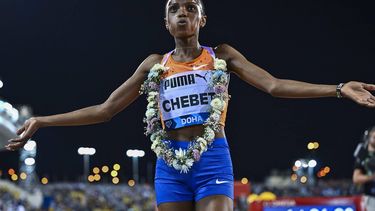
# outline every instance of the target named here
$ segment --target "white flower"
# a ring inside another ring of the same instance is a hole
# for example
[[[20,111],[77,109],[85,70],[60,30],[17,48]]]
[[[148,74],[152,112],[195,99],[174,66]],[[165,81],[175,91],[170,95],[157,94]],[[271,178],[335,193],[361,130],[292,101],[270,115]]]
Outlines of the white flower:
[[[155,150],[156,146],[157,146],[157,142],[155,140],[153,143],[152,141],[151,149],[154,150]]]
[[[149,119],[155,115],[157,111],[155,110],[157,109],[149,108],[151,109],[147,109],[146,114],[145,114],[147,119]]]
[[[150,70],[149,74],[148,72],[148,78],[150,79],[155,78],[159,76],[158,72],[153,70]]]
[[[204,138],[200,137],[197,139],[197,142],[202,143],[205,145],[207,145],[207,142]]]
[[[197,143],[198,142],[200,146],[202,151],[207,151],[207,142],[203,137],[202,139],[201,137],[197,139]]]
[[[154,96],[148,96],[147,99],[148,102],[154,102],[158,99]]]
[[[210,104],[214,110],[217,109],[215,110],[223,111],[224,109],[224,103],[226,103],[222,100],[218,98],[216,98],[212,100]]]
[[[186,164],[189,168],[193,166],[194,160],[192,159],[186,159],[185,164],[185,166]]]
[[[205,137],[208,141],[212,141],[215,137],[215,134],[214,129],[213,131],[210,127],[206,127],[205,130]]]
[[[155,102],[159,99],[158,98],[159,93],[154,91],[150,92],[148,94],[147,100],[149,103],[151,102]]]
[[[175,150],[176,158],[179,159],[183,159],[184,158],[186,154],[186,150],[184,150],[180,148],[178,149],[180,150]]]
[[[187,173],[189,171],[189,167],[185,165],[181,165],[181,168],[180,173]]]
[[[228,76],[226,74],[222,74],[224,75],[221,75],[220,80],[221,83],[226,84],[227,84],[228,80]]]
[[[156,64],[152,67],[150,71],[158,71],[162,70],[163,72],[168,69],[164,66],[158,63]]]
[[[180,166],[182,167],[181,168],[180,173],[188,173],[189,170],[192,166],[194,162],[194,160],[192,159],[186,159],[184,164]]]
[[[156,102],[154,101],[152,101],[148,103],[147,108],[148,109],[154,108],[156,104]]]
[[[220,114],[221,113],[214,112],[210,115],[213,120],[217,122],[218,121],[219,121],[221,117]]]
[[[160,157],[162,153],[162,148],[158,146],[158,147],[155,148],[154,152],[156,153],[157,157]]]
[[[153,141],[151,147],[152,150],[155,150],[156,146],[160,143],[157,141]]]
[[[150,137],[150,139],[153,143],[158,142],[159,144],[161,140],[161,136],[158,134],[157,133],[153,133]]]
[[[206,145],[203,144],[205,143],[200,142],[201,151],[200,151],[202,155],[203,152],[207,151],[207,149]]]
[[[181,165],[177,163],[179,162],[177,160],[173,160],[173,164],[172,162],[173,167],[177,170],[181,170]]]
[[[151,92],[150,93],[149,91],[148,96],[156,96],[160,93],[153,91]]]
[[[214,65],[214,69],[217,70],[227,70],[227,66],[226,61],[221,59],[215,58]]]

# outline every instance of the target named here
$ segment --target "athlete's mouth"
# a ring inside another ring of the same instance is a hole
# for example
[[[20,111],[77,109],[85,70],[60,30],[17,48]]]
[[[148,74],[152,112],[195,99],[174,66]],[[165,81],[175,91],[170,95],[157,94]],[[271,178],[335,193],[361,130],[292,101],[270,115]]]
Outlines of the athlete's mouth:
[[[187,20],[183,19],[180,20],[176,23],[179,25],[186,25],[187,24]]]

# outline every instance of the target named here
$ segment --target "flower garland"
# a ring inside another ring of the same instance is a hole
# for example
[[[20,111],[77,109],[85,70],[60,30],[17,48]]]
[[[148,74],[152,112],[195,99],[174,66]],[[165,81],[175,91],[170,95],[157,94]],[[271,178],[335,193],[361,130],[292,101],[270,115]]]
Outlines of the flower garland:
[[[155,64],[151,69],[146,80],[142,85],[140,90],[140,94],[147,94],[148,105],[145,114],[144,123],[147,123],[147,127],[145,127],[145,136],[151,135],[150,139],[152,142],[151,148],[156,154],[158,158],[162,158],[168,166],[171,166],[182,173],[187,173],[195,161],[199,161],[201,156],[207,149],[210,144],[214,141],[215,135],[215,131],[219,131],[220,127],[220,121],[221,115],[225,108],[228,97],[227,92],[228,79],[227,66],[225,60],[214,58],[214,68],[209,86],[213,87],[215,94],[212,98],[210,105],[211,105],[210,114],[204,124],[204,132],[202,136],[199,136],[189,143],[189,147],[185,150],[180,148],[178,150],[174,150],[169,146],[168,141],[162,141],[167,139],[167,133],[162,127],[158,103],[160,86],[162,75],[167,72],[168,68],[160,64]]]

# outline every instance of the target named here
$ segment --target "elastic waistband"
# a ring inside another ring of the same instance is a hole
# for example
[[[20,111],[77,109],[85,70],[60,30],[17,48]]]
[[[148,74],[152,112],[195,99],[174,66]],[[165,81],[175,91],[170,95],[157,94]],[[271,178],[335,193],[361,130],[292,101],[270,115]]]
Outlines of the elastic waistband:
[[[178,148],[187,149],[189,147],[190,141],[186,141],[168,140],[162,140],[165,142],[169,142],[171,147],[175,149],[180,149]],[[220,138],[215,138],[211,145],[212,146],[224,146],[228,147],[227,139],[224,137],[218,137]]]

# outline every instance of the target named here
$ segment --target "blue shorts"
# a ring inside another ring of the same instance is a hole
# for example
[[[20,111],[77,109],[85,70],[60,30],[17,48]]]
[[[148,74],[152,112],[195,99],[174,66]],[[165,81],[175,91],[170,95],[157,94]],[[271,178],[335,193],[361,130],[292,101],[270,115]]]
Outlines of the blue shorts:
[[[209,146],[207,151],[203,153],[200,160],[194,164],[188,173],[181,173],[173,168],[168,166],[163,159],[159,158],[156,163],[155,182],[155,188],[157,205],[168,202],[197,201],[205,197],[212,195],[223,195],[227,196],[233,200],[234,196],[233,171],[232,163],[230,155],[229,148],[226,138],[215,138],[214,142]],[[189,142],[179,141],[171,141],[171,147],[175,149],[187,149]]]

